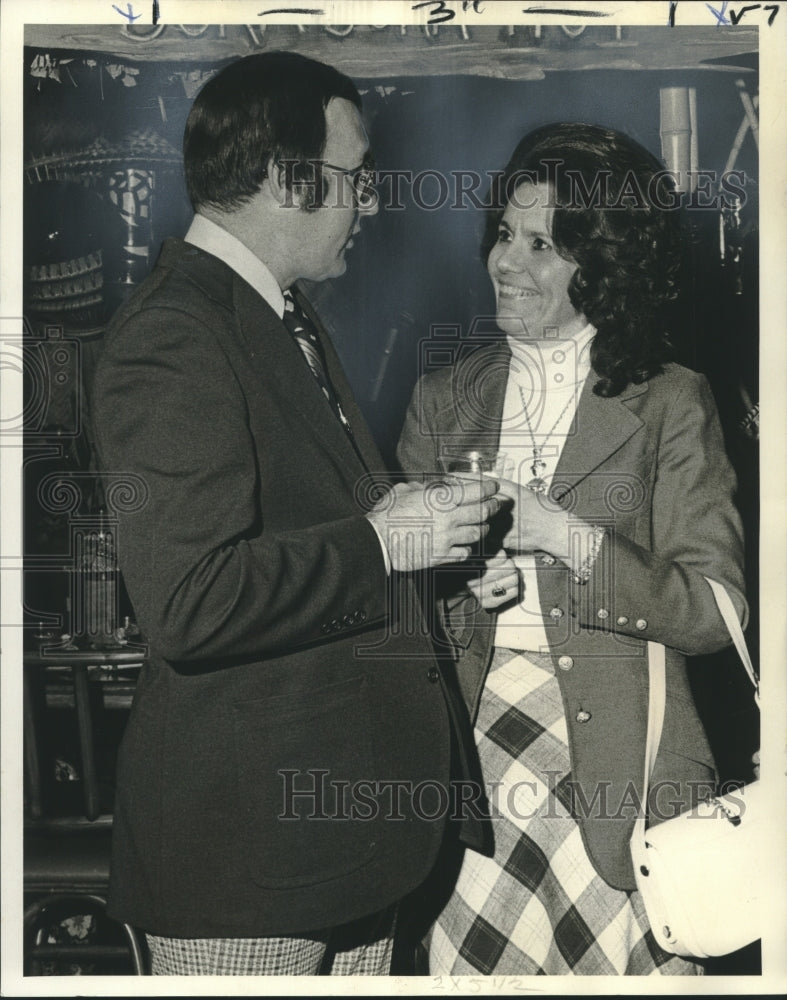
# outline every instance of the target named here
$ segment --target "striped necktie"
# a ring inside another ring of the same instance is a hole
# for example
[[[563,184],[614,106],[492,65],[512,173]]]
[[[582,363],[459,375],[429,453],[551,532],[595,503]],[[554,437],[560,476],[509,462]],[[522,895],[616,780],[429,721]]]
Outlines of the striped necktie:
[[[342,423],[348,433],[352,436],[352,431],[328,375],[322,345],[314,325],[295,300],[291,292],[288,290],[283,293],[285,304],[283,319],[284,324],[295,340],[334,413]]]

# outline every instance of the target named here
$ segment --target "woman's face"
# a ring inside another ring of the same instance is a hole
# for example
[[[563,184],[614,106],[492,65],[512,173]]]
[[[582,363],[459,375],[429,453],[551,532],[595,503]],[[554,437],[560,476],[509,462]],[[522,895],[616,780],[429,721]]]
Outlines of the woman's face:
[[[575,310],[568,297],[568,285],[578,265],[558,255],[551,236],[553,208],[549,206],[549,186],[524,180],[516,189],[505,210],[499,227],[497,241],[490,252],[487,265],[496,295],[498,325],[510,338],[526,340],[568,339],[581,332],[587,324],[586,318]]]

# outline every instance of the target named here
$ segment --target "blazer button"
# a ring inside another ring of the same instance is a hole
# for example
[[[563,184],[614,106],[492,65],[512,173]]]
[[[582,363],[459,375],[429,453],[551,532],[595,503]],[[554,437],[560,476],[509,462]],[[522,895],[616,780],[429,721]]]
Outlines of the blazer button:
[[[617,624],[620,626],[624,626],[628,624],[629,620],[628,616],[619,616],[617,619]]]
[[[440,676],[439,669],[433,666],[429,668],[427,672],[427,676],[428,680],[432,683],[438,683]]]
[[[345,615],[343,620],[345,625],[349,627],[356,623],[353,615]]]
[[[321,631],[323,634],[327,634],[331,632],[333,627],[328,623],[323,623],[321,626]]]
[[[584,710],[579,710],[576,715],[576,721],[581,724],[588,722],[592,718],[591,713]]]
[[[646,629],[648,624],[647,620],[643,619],[638,619],[635,624],[636,629],[641,631]]]
[[[556,606],[552,608],[549,614],[552,619],[557,620],[561,619],[563,617],[564,613],[562,609]]]
[[[356,623],[363,623],[366,619],[366,613],[362,610],[355,610],[354,616],[353,616]]]
[[[333,619],[330,623],[332,629],[338,631],[343,627],[341,622],[337,619]]]
[[[572,669],[574,665],[573,657],[567,655],[563,655],[558,660],[558,666],[563,670],[567,671]]]
[[[541,557],[542,564],[551,566],[555,564],[556,560],[552,555],[548,554],[543,554]]]
[[[602,620],[606,620],[609,616],[609,612],[605,609],[598,609],[597,617]]]

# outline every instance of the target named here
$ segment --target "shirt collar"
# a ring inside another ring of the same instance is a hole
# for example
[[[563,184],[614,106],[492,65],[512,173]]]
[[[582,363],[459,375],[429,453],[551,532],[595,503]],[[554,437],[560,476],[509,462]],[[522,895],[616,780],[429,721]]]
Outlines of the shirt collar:
[[[284,300],[281,288],[269,269],[253,252],[234,236],[220,226],[200,214],[196,214],[184,238],[186,242],[220,259],[257,291],[281,319],[284,312]]]

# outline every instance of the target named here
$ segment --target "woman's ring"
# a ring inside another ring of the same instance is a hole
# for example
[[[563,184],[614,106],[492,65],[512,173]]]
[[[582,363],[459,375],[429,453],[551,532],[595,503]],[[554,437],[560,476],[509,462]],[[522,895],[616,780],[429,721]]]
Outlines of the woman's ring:
[[[500,597],[505,596],[507,591],[505,587],[498,585],[492,588],[492,595],[496,597]]]

